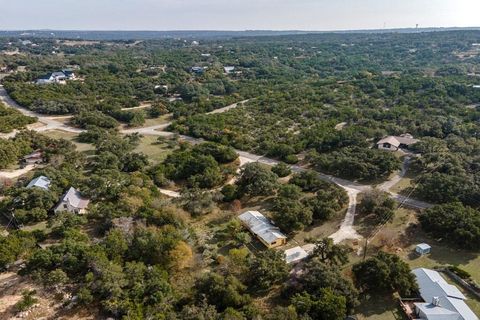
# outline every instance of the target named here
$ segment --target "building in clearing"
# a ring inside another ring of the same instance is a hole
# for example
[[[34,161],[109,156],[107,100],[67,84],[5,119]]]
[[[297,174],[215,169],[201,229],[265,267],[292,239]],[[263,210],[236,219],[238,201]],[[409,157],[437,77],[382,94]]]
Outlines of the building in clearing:
[[[38,164],[42,163],[43,161],[43,152],[40,150],[35,150],[35,151],[29,154],[24,157],[23,158],[21,162],[25,165]]]
[[[233,66],[224,66],[224,71],[227,75],[228,74],[232,73],[235,69],[235,67]]]
[[[422,244],[418,244],[415,249],[416,252],[421,255],[429,254],[431,251],[431,246],[425,243],[420,243]]]
[[[30,181],[26,188],[29,189],[35,187],[40,188],[45,190],[49,190],[49,187],[51,183],[50,179],[44,176],[40,176]]]
[[[49,73],[39,78],[34,82],[37,84],[44,84],[59,83],[66,80],[72,80],[76,78],[75,74],[72,70],[68,69],[63,70],[50,73]]]
[[[286,236],[281,232],[279,228],[275,227],[264,215],[257,211],[246,211],[238,217],[245,227],[247,227],[251,233],[255,235],[263,244],[269,248],[274,248],[286,244]]]
[[[285,250],[285,260],[288,264],[297,262],[302,260],[309,256],[308,255],[308,254],[302,247],[298,246],[293,248]]]
[[[412,145],[418,142],[419,140],[413,138],[413,136],[407,133],[399,136],[389,136],[385,137],[377,142],[377,145],[378,149],[392,151],[396,151],[400,149],[407,149]]]
[[[467,305],[465,302],[466,298],[456,286],[447,283],[443,277],[436,271],[423,268],[419,268],[412,271],[416,277],[417,282],[419,286],[420,295],[425,302],[414,302],[416,315],[417,319],[424,320],[480,320]]]
[[[71,186],[70,188],[63,196],[60,201],[54,209],[55,213],[67,211],[73,213],[79,214],[83,214],[87,212],[87,208],[90,201],[82,196],[80,192]]]

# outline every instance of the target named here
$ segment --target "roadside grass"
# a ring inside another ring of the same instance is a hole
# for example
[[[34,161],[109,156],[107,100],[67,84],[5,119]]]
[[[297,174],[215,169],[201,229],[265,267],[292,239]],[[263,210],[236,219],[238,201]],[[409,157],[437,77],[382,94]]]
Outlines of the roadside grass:
[[[407,190],[412,187],[412,183],[413,179],[408,177],[404,177],[396,184],[391,188],[390,189],[391,192],[399,194],[405,193],[406,191]]]
[[[170,148],[167,143],[157,143],[157,136],[143,136],[140,141],[140,143],[134,151],[143,153],[148,157],[151,162],[155,164],[160,162],[164,160],[174,149]]]
[[[141,126],[143,127],[147,127],[162,124],[168,123],[168,122],[172,121],[172,115],[170,114],[166,114],[156,118],[147,118],[145,121],[144,125]]]

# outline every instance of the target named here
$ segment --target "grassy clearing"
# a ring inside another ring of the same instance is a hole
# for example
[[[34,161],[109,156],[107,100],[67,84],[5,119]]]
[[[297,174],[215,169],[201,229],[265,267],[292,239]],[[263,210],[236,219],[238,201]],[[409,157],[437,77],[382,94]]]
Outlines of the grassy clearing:
[[[144,124],[143,127],[147,127],[157,125],[168,123],[168,122],[172,121],[172,115],[170,114],[165,114],[167,115],[163,115],[157,118],[151,119],[150,118],[146,119]]]
[[[140,143],[134,151],[143,153],[148,156],[149,160],[153,163],[158,163],[164,160],[173,150],[173,149],[169,147],[167,143],[162,143],[158,145],[156,136],[145,136],[141,138]]]
[[[360,303],[356,310],[358,320],[403,320],[407,318],[405,316],[399,307],[396,298],[391,296],[365,296],[360,299]]]
[[[47,131],[42,134],[46,135],[48,137],[55,139],[64,139],[70,141],[75,144],[77,151],[82,152],[87,152],[91,151],[95,149],[93,145],[92,144],[82,143],[77,141],[77,138],[78,134],[59,130],[50,130],[52,131]]]

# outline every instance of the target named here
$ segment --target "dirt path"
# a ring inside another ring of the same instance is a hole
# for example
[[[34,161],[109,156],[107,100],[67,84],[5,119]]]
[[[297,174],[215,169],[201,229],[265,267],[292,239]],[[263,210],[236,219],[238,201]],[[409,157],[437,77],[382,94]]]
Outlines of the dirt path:
[[[160,193],[161,193],[172,198],[177,198],[181,197],[181,194],[178,192],[170,190],[165,189],[161,189],[159,188]]]
[[[335,243],[339,243],[345,240],[361,239],[362,237],[360,234],[359,235],[353,226],[354,224],[354,219],[356,211],[357,200],[357,196],[360,191],[352,188],[344,187],[348,194],[349,200],[348,208],[344,219],[338,231],[333,234],[329,236]]]
[[[394,186],[401,181],[401,179],[405,176],[409,166],[411,158],[409,156],[405,156],[404,161],[403,160],[401,171],[399,172],[390,179],[382,184],[378,185],[378,189],[388,193],[390,193],[390,189]]]
[[[35,168],[35,165],[28,165],[25,167],[20,169],[8,171],[0,171],[0,178],[7,179],[13,179],[23,175],[29,172]]]

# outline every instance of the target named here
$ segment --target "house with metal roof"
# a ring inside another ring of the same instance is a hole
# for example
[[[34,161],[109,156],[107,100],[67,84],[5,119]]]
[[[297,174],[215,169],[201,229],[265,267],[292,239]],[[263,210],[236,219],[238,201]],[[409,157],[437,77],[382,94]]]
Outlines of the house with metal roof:
[[[245,227],[247,227],[251,233],[255,235],[263,244],[269,248],[274,248],[286,244],[287,237],[281,232],[279,228],[274,226],[264,215],[257,211],[246,211],[238,217]]]
[[[417,282],[419,286],[420,295],[425,302],[417,302],[414,304],[417,318],[424,320],[480,320],[467,305],[465,302],[466,298],[456,286],[450,284],[436,271],[423,268],[419,268],[412,271],[416,277]]]
[[[51,183],[50,179],[44,176],[40,176],[30,181],[26,188],[29,189],[35,187],[40,188],[45,190],[49,190],[49,187]]]
[[[412,135],[411,135],[407,133],[399,136],[389,136],[385,137],[377,142],[377,145],[378,149],[392,151],[396,151],[400,149],[407,149],[412,145],[418,142],[419,141],[418,139],[414,139]]]
[[[86,213],[88,205],[90,201],[82,196],[80,192],[71,186],[70,188],[62,197],[60,201],[54,209],[55,213],[67,211],[72,213],[81,214]]]

